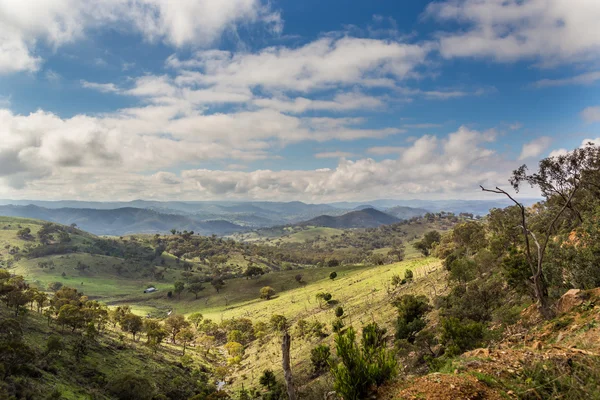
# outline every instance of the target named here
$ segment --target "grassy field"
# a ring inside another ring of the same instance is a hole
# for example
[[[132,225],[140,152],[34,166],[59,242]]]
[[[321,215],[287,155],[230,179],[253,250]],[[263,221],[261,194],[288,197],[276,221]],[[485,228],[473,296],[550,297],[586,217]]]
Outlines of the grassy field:
[[[291,353],[293,370],[300,385],[310,381],[310,350],[320,343],[333,345],[333,335],[331,323],[335,320],[334,310],[338,305],[344,308],[344,322],[346,326],[353,326],[359,331],[362,326],[374,321],[393,333],[396,316],[396,308],[390,303],[397,295],[406,293],[423,294],[430,297],[445,290],[445,273],[437,259],[423,258],[389,265],[367,268],[359,268],[338,272],[338,277],[333,281],[326,277],[320,280],[316,280],[302,287],[286,291],[270,301],[256,299],[241,303],[222,309],[209,309],[201,310],[207,317],[217,321],[237,317],[245,317],[255,321],[267,321],[273,313],[286,316],[294,325],[300,318],[309,321],[317,320],[325,324],[328,336],[322,339],[294,339]],[[278,372],[281,357],[279,337],[274,337],[264,345],[255,340],[246,350],[246,357],[242,364],[232,372],[235,386],[256,384],[258,378],[264,369],[271,368]],[[412,269],[416,275],[413,283],[403,286],[398,291],[392,291],[388,284],[395,273],[403,276],[406,269]],[[334,304],[321,307],[314,296],[319,292],[330,292],[333,296]]]

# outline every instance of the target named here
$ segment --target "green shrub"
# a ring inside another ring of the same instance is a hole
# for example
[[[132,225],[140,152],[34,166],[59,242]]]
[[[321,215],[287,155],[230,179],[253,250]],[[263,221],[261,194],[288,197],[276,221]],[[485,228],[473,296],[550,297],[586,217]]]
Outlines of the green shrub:
[[[338,333],[343,329],[345,325],[342,319],[338,318],[336,318],[332,324],[332,328],[333,332]]]
[[[342,396],[344,400],[357,400],[367,398],[371,387],[380,385],[393,376],[396,371],[396,361],[393,353],[385,348],[385,341],[381,339],[385,332],[379,329],[375,323],[363,328],[363,339],[360,346],[356,343],[356,334],[352,326],[343,333],[337,334],[335,340],[337,355],[341,362],[333,366],[331,371],[334,379],[334,387],[337,393]]]
[[[311,350],[311,361],[313,368],[314,375],[318,375],[325,371],[329,363],[330,359],[330,347],[326,345],[319,345]]]
[[[410,343],[414,342],[415,335],[426,326],[426,322],[424,319],[425,314],[431,310],[428,299],[424,296],[404,295],[393,301],[398,310],[398,316],[396,326],[396,339],[407,339]]]
[[[462,321],[456,318],[447,318],[442,319],[441,338],[441,342],[446,348],[446,354],[451,355],[457,355],[474,348],[479,347],[484,338],[485,326],[483,323],[468,320]]]

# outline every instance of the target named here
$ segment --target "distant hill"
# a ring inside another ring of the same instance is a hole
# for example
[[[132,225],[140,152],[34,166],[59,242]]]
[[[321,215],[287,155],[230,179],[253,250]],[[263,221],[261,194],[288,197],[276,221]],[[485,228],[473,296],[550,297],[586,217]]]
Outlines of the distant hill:
[[[422,208],[417,208],[402,206],[397,206],[395,207],[389,208],[385,210],[385,213],[396,217],[400,219],[410,219],[414,217],[419,217],[424,215],[430,211]]]
[[[372,208],[368,208],[354,211],[338,216],[333,216],[323,215],[304,222],[297,225],[306,226],[317,226],[341,229],[356,228],[369,228],[396,223],[400,221],[398,218]]]
[[[194,231],[199,234],[208,235],[214,234],[223,235],[245,230],[242,226],[223,220],[216,220],[202,221],[187,215],[166,214],[153,210],[128,207],[109,210],[81,208],[67,208],[49,209],[33,205],[21,206],[8,205],[0,207],[0,215],[39,219],[58,223],[66,225],[75,224],[82,229],[98,235],[123,235],[135,233],[165,233],[172,229]]]

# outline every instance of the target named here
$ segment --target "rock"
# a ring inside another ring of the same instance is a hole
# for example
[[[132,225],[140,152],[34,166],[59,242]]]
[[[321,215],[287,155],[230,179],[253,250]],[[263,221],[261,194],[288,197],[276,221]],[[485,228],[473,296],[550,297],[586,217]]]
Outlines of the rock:
[[[555,307],[558,314],[567,313],[584,302],[581,297],[581,289],[570,289],[560,298]]]

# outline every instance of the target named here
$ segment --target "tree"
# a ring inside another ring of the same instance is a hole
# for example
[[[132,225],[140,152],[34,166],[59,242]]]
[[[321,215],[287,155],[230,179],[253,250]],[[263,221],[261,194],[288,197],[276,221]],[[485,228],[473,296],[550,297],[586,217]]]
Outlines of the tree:
[[[282,332],[287,330],[289,326],[288,327],[288,322],[285,316],[276,314],[273,314],[270,319],[270,326],[273,331],[278,332]]]
[[[217,292],[218,294],[225,285],[225,283],[223,279],[219,277],[216,277],[212,279],[211,284],[214,287]]]
[[[324,303],[328,303],[332,298],[332,296],[330,293],[324,292],[320,292],[315,295],[315,296],[319,303],[321,309]]]
[[[242,356],[244,352],[244,347],[241,343],[237,342],[227,342],[224,347],[227,351],[229,355],[233,357]]]
[[[190,323],[186,320],[184,316],[180,314],[173,314],[167,318],[164,322],[166,330],[168,331],[171,336],[173,344],[175,343],[177,334],[183,329],[189,327]]]
[[[198,312],[197,312],[190,314],[188,317],[188,321],[190,321],[194,326],[197,330],[200,323],[203,319],[204,318],[202,314]]]
[[[441,241],[441,234],[437,231],[433,230],[428,232],[424,235],[423,239],[415,243],[414,246],[417,249],[421,251],[424,256],[429,256],[430,252],[435,245]]]
[[[179,299],[180,297],[181,291],[182,293],[185,287],[185,286],[184,282],[180,281],[176,281],[174,284],[174,291],[177,295]]]
[[[539,162],[538,171],[530,174],[525,164],[514,171],[509,181],[515,192],[519,192],[520,187],[525,183],[540,189],[548,204],[547,211],[550,217],[536,233],[531,227],[529,215],[524,205],[518,201],[506,191],[497,187],[493,189],[487,189],[480,186],[483,191],[504,195],[514,203],[520,211],[520,228],[524,242],[524,249],[531,276],[530,280],[540,313],[546,318],[551,318],[553,313],[549,306],[547,296],[547,287],[544,276],[544,260],[549,242],[553,236],[558,222],[565,212],[569,211],[581,222],[581,215],[573,201],[576,195],[580,190],[593,188],[597,190],[597,178],[600,171],[600,146],[588,145],[561,156],[545,158]],[[532,248],[531,242],[536,246]]]
[[[64,343],[61,338],[60,336],[52,334],[47,340],[46,345],[46,354],[50,354],[59,353],[64,349]]]
[[[84,320],[83,315],[79,307],[71,304],[64,304],[60,309],[58,313],[57,319],[57,323],[63,326],[70,326],[72,331],[83,326],[84,324]]]
[[[329,276],[330,279],[333,280],[337,277],[337,273],[334,271],[330,273]]]
[[[56,292],[62,288],[63,284],[60,282],[52,282],[48,284],[48,289],[54,292]]]
[[[409,282],[413,280],[414,274],[412,270],[408,269],[406,271],[405,269],[405,274],[404,279]]]
[[[276,377],[273,371],[269,369],[265,369],[263,373],[259,379],[259,383],[263,386],[267,388],[269,390],[276,385],[277,381],[276,382]]]
[[[244,274],[248,280],[248,278],[252,279],[256,277],[258,277],[264,274],[264,273],[263,269],[259,267],[254,265],[251,265],[246,268]]]
[[[260,298],[263,299],[269,300],[275,295],[275,291],[272,287],[268,286],[264,286],[266,287],[261,288],[260,293]]]
[[[132,313],[128,313],[121,319],[120,323],[122,330],[123,330],[132,334],[132,338],[135,342],[135,337],[138,332],[142,331],[143,327],[143,321],[141,317]]]
[[[197,299],[200,292],[204,290],[204,286],[203,286],[202,282],[198,281],[196,282],[192,282],[192,283],[188,285],[188,289],[187,290],[195,295],[195,299]]]
[[[405,249],[404,245],[399,245],[401,246],[396,246],[392,248],[393,249],[388,252],[389,257],[390,256],[396,257],[398,262],[400,262],[404,260],[405,256]]]
[[[156,319],[145,319],[143,322],[143,330],[146,334],[147,339],[146,344],[154,350],[154,353],[158,349],[161,343],[168,335],[168,333],[162,325],[160,321]]]
[[[295,400],[297,398],[293,381],[293,377],[291,369],[290,356],[290,352],[292,339],[287,329],[283,332],[281,349],[282,351],[282,366],[284,373],[284,378],[287,392],[289,400]]]
[[[177,333],[176,337],[183,345],[183,351],[182,355],[185,355],[186,347],[187,344],[193,341],[195,337],[195,333],[189,328],[183,328]]]

